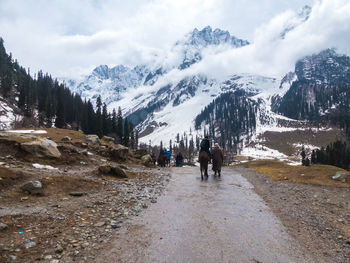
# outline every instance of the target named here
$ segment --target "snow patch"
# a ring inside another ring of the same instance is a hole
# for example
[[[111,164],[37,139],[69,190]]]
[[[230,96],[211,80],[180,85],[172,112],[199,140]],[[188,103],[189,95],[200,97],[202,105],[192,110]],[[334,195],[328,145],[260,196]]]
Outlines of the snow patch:
[[[278,151],[259,144],[258,144],[253,147],[249,146],[244,148],[243,149],[240,154],[241,156],[245,156],[250,157],[256,159],[268,159],[283,158],[287,158],[287,156],[285,154],[281,153]]]
[[[6,132],[13,133],[28,134],[45,134],[48,132],[44,130],[6,130]]]
[[[33,167],[38,169],[42,169],[55,170],[60,170],[57,168],[53,167],[49,165],[43,165],[36,163],[32,164]]]

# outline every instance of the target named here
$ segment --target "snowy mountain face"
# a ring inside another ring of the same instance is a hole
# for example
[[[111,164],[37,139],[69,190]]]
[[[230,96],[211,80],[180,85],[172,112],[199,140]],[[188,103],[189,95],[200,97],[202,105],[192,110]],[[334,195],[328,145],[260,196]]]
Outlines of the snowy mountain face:
[[[209,26],[201,30],[195,29],[181,40],[175,44],[169,53],[178,58],[176,62],[170,62],[168,58],[165,58],[152,65],[139,65],[133,68],[121,65],[111,68],[106,65],[102,65],[95,68],[91,74],[87,76],[81,81],[65,80],[70,89],[85,98],[94,100],[101,94],[102,100],[108,105],[112,102],[118,101],[123,98],[122,94],[127,91],[143,85],[147,86],[151,86],[155,84],[159,78],[173,69],[185,69],[196,63],[202,59],[201,52],[206,48],[212,46],[227,45],[232,48],[238,48],[249,44],[247,40],[242,40],[230,35],[229,31],[225,31],[218,29],[213,30]]]
[[[215,47],[226,48],[239,48],[250,44],[246,41],[236,38],[226,31],[207,27],[202,30],[195,29],[175,44],[169,52],[169,57],[162,58],[156,63],[148,65],[141,65],[131,68],[121,65],[111,68],[105,65],[98,67],[81,82],[68,82],[72,90],[78,93],[83,97],[94,100],[98,95],[102,95],[102,101],[106,102],[110,111],[114,108],[121,107],[125,116],[136,125],[141,137],[140,142],[158,144],[162,141],[166,144],[175,138],[178,133],[197,134],[203,135],[203,130],[211,132],[212,136],[223,136],[222,128],[230,129],[235,131],[234,140],[278,127],[282,123],[293,123],[300,119],[305,119],[305,104],[310,112],[311,106],[322,100],[319,92],[315,93],[311,86],[329,87],[336,83],[349,79],[349,58],[337,54],[331,50],[327,50],[315,55],[302,59],[296,64],[295,71],[287,74],[282,78],[275,78],[246,74],[235,74],[234,72],[224,80],[220,80],[201,74],[176,74],[183,72],[202,59],[204,49]],[[291,30],[307,20],[312,9],[306,6],[301,12],[286,25],[280,37],[284,38]],[[323,107],[319,112],[327,115],[327,108]],[[302,101],[302,106],[298,106]]]
[[[316,54],[304,58],[297,62],[295,67],[294,80],[288,92],[273,105],[274,110],[288,117],[295,119],[300,119],[317,120],[321,117],[325,118],[331,110],[339,110],[348,111],[350,103],[350,57],[337,54],[334,50],[328,49]]]

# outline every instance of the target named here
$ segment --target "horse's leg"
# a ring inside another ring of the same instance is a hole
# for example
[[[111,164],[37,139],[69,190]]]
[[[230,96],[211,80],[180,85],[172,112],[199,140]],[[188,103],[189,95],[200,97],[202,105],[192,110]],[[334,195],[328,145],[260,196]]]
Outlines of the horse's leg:
[[[201,163],[200,166],[200,170],[201,176],[201,180],[203,180],[203,173],[202,172],[203,168]]]
[[[208,162],[205,166],[205,175],[208,179]]]

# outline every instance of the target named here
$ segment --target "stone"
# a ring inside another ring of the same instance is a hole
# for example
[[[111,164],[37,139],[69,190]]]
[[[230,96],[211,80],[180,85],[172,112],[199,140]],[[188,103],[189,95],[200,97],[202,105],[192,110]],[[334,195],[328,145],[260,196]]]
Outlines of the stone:
[[[340,181],[344,183],[346,182],[346,177],[348,176],[347,173],[339,171],[333,176],[332,175],[332,179],[335,180]]]
[[[21,187],[22,190],[29,193],[29,194],[34,195],[42,195],[42,185],[40,181],[29,181]]]
[[[60,158],[61,154],[57,148],[57,144],[54,141],[44,138],[37,137],[36,140],[28,142],[22,143],[20,144],[20,148],[36,157],[43,158]]]
[[[152,155],[147,154],[141,157],[142,164],[148,167],[150,167],[154,165],[153,160],[151,156]]]
[[[104,165],[99,166],[98,170],[103,174],[109,174],[111,172],[111,168],[112,166],[108,164],[104,164]]]
[[[70,142],[73,140],[68,136],[66,136],[62,138],[61,141],[64,142]]]
[[[128,177],[124,170],[117,166],[113,166],[109,164],[105,164],[103,165],[102,165],[98,168],[99,172],[103,174],[108,175],[119,178],[126,178]]]
[[[25,246],[26,249],[32,248],[36,246],[36,242],[31,241],[31,242],[26,243]]]
[[[56,250],[55,248],[55,253],[60,254],[63,252],[63,249],[61,245],[57,245]]]
[[[108,147],[108,150],[110,155],[113,159],[118,161],[123,160],[123,161],[127,159],[129,155],[129,148],[119,144],[115,145],[112,145]]]
[[[84,140],[87,144],[88,146],[95,147],[99,147],[101,144],[99,137],[96,135],[86,135],[84,138]]]
[[[94,223],[94,227],[101,227],[105,225],[105,223],[106,222],[102,221],[100,222],[99,222],[95,224]]]
[[[12,255],[9,256],[10,260],[15,261],[17,260],[17,257]]]
[[[0,223],[0,231],[6,230],[8,227],[9,226],[3,223]]]
[[[103,136],[101,140],[101,144],[107,146],[113,145],[115,143],[115,139],[112,137],[107,136]]]
[[[76,197],[80,197],[86,194],[87,193],[81,192],[70,192],[69,195],[72,196]]]

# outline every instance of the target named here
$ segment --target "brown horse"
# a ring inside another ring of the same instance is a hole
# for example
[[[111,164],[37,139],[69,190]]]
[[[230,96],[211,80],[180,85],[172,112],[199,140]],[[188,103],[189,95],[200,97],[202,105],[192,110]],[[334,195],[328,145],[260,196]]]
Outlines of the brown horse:
[[[207,152],[203,151],[199,153],[200,170],[201,174],[201,178],[203,181],[203,169],[204,171],[204,175],[205,175],[207,179],[208,177],[208,163],[210,160],[210,158]]]
[[[165,154],[161,153],[158,158],[158,165],[162,167],[168,166],[168,156]]]

